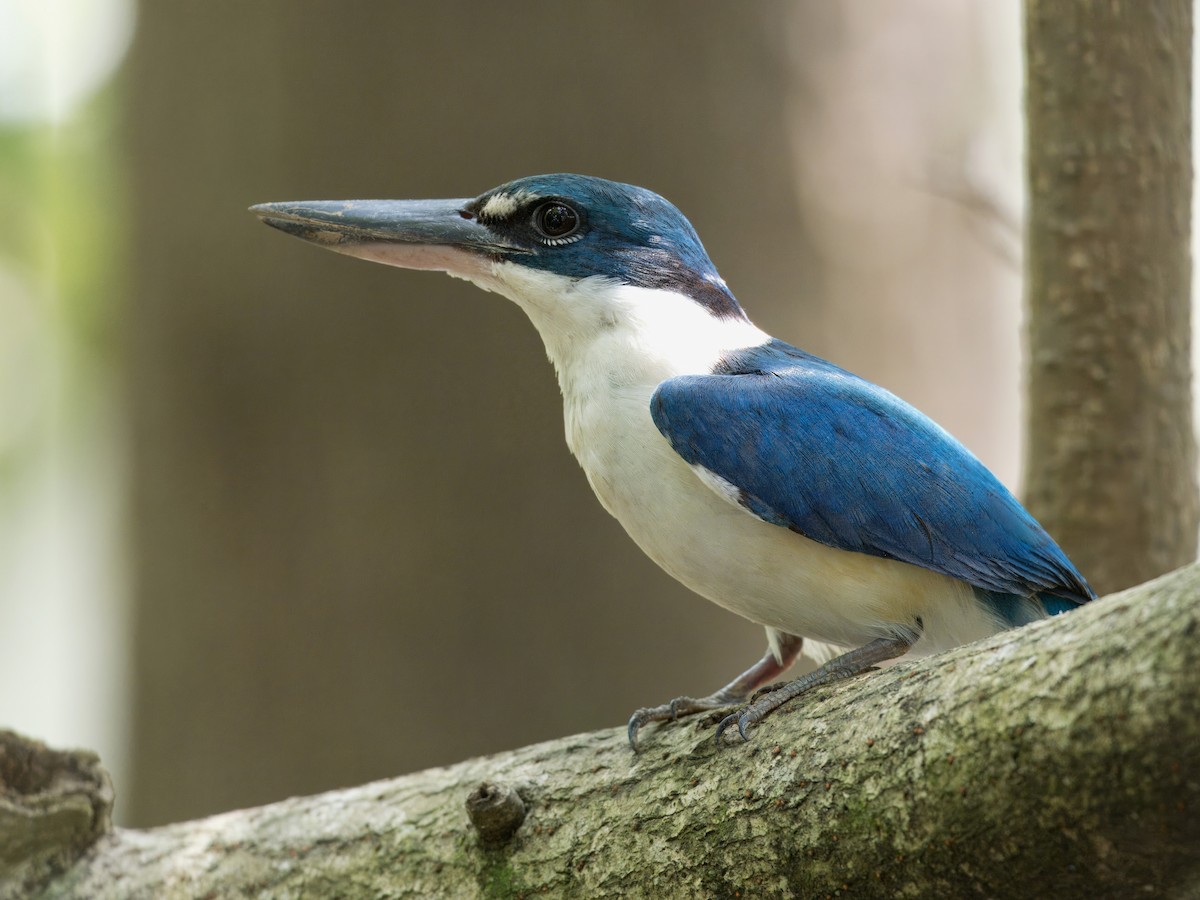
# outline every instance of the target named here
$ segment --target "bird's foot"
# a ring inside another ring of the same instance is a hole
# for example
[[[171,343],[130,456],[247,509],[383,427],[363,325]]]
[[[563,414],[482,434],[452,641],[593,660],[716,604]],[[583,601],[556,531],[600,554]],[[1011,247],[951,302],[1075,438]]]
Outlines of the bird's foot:
[[[843,654],[795,680],[781,685],[770,685],[756,691],[749,705],[724,717],[717,726],[715,738],[719,745],[727,728],[736,723],[742,741],[749,740],[750,730],[775,710],[793,698],[815,687],[844,679],[873,669],[876,663],[897,657],[906,652],[916,640],[918,630],[912,637],[904,636],[877,639],[866,645]],[[917,620],[919,630],[921,620]]]
[[[727,708],[744,703],[753,689],[786,670],[801,650],[802,637],[768,629],[768,636],[773,645],[760,660],[725,686],[709,695],[701,698],[679,697],[666,704],[637,710],[628,721],[627,734],[631,748],[636,752],[638,748],[637,740],[639,731],[643,726],[653,722],[673,721],[681,716]]]
[[[796,681],[766,686],[756,691],[750,704],[726,716],[718,723],[715,738],[719,745],[726,729],[736,722],[738,728],[738,732],[743,741],[748,740],[751,728],[795,696],[815,686],[815,684],[802,685],[799,689],[793,689],[803,678]]]
[[[637,709],[630,718],[627,727],[627,735],[631,748],[636,752],[638,748],[637,738],[641,727],[654,722],[673,721],[683,716],[725,708],[744,701],[744,696],[732,696],[720,691],[704,698],[678,697],[668,703],[652,707]]]
[[[749,703],[753,704],[762,697],[780,690],[793,682],[778,682],[760,687],[749,697]],[[880,667],[876,666],[871,666],[857,671],[852,674],[863,674],[878,671]]]
[[[755,702],[761,697],[765,695],[777,691],[791,682],[777,682],[772,684],[759,687],[749,698],[751,703]]]

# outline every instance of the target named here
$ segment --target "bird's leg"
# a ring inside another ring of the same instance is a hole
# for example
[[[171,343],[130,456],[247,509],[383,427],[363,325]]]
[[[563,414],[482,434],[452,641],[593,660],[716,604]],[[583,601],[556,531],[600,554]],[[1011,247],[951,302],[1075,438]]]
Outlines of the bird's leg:
[[[749,729],[789,700],[815,687],[851,677],[872,667],[881,662],[901,656],[909,650],[920,635],[920,620],[917,629],[910,637],[879,638],[862,647],[847,652],[830,660],[815,670],[762,695],[744,708],[723,718],[716,729],[716,741],[720,741],[725,730],[736,722],[741,739],[748,740]]]
[[[627,733],[629,742],[634,752],[638,750],[637,739],[640,728],[651,722],[674,720],[680,716],[727,707],[744,702],[752,692],[789,668],[801,650],[803,639],[797,636],[778,632],[778,659],[773,649],[769,649],[759,661],[732,681],[717,691],[703,698],[679,697],[664,705],[636,710],[628,722]]]

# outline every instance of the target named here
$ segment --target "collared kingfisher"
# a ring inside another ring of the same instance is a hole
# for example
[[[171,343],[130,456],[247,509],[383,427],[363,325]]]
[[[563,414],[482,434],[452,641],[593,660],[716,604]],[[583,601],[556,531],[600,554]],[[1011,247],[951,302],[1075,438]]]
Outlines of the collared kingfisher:
[[[592,177],[559,173],[518,179],[466,200],[277,202],[251,207],[266,224],[337,252],[404,268],[443,271],[516,302],[537,328],[556,372],[564,402],[566,440],[600,502],[652,560],[696,593],[766,628],[768,651],[747,671],[707,697],[685,697],[635,711],[627,726],[634,750],[642,726],[692,713],[738,706],[717,728],[717,740],[735,723],[742,738],[772,710],[814,686],[842,679],[899,656],[933,653],[1075,607],[1096,596],[1065,554],[995,476],[957,440],[919,411],[879,386],[763,332],[751,322],[710,260],[695,230],[675,206],[649,190]],[[805,638],[848,649],[805,676],[752,697],[794,662]]]

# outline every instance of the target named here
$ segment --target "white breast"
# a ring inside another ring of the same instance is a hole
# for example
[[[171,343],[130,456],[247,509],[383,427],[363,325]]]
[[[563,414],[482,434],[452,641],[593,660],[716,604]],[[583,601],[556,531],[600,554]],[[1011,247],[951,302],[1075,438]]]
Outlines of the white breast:
[[[903,563],[834,549],[765,522],[739,506],[722,480],[697,472],[675,453],[650,418],[649,399],[661,381],[680,375],[708,373],[728,351],[759,345],[770,338],[747,321],[718,320],[688,298],[672,292],[620,286],[598,278],[577,282],[500,263],[485,287],[507,294],[525,309],[542,336],[563,392],[567,441],[604,508],[618,519],[635,542],[666,571],[700,595],[751,620],[782,631],[845,646],[859,646],[922,618],[925,637],[917,646],[927,653],[994,633],[1000,627],[960,581]]]

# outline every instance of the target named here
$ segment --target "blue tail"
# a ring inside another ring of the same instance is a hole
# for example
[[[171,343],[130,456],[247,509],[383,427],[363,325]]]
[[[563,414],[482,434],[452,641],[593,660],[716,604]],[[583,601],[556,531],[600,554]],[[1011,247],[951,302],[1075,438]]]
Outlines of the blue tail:
[[[1028,597],[988,590],[977,587],[973,589],[979,601],[991,609],[1007,627],[1018,627],[1049,616],[1056,616],[1073,610],[1087,601],[1080,599],[1070,599],[1047,593],[1043,593]]]

